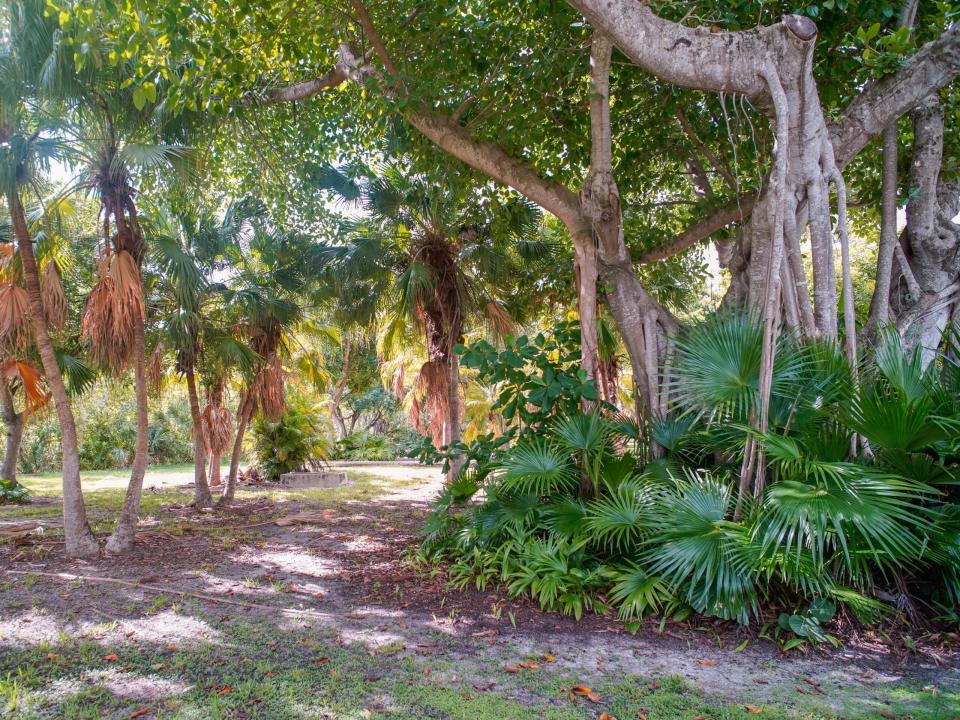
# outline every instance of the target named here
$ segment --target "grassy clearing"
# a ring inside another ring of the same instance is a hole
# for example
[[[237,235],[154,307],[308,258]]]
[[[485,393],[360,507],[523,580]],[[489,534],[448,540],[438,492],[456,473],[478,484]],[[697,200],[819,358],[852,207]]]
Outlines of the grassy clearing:
[[[58,641],[0,652],[0,710],[18,720],[62,717],[74,719],[125,718],[148,707],[142,718],[261,718],[275,720],[310,718],[439,718],[480,720],[527,719],[574,720],[599,717],[603,711],[616,718],[734,720],[758,717],[749,707],[708,698],[678,677],[623,677],[595,687],[598,703],[569,693],[578,680],[546,667],[511,674],[501,667],[470,668],[463,659],[444,654],[443,638],[429,651],[401,647],[371,651],[364,644],[342,645],[335,634],[301,623],[283,627],[264,621],[208,616],[204,609],[191,605],[176,606],[179,612],[217,627],[219,641],[180,646],[106,642],[62,635]],[[908,717],[918,720],[950,720],[960,705],[960,696],[896,687],[883,713],[831,713],[804,707],[755,706],[761,717],[783,720]],[[109,624],[97,630],[109,635]]]

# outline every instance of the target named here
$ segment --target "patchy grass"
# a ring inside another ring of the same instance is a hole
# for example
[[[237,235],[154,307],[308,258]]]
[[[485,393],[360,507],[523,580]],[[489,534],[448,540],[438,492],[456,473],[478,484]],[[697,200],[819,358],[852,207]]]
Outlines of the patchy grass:
[[[960,693],[902,681],[866,691],[854,681],[816,696],[797,694],[792,686],[734,700],[709,693],[670,673],[681,671],[670,664],[648,676],[593,671],[595,702],[571,691],[588,676],[588,669],[567,659],[544,664],[537,637],[516,629],[513,613],[494,603],[481,610],[515,630],[515,636],[489,646],[485,638],[454,638],[435,629],[395,637],[394,613],[370,617],[375,643],[368,644],[336,614],[327,624],[305,617],[200,603],[171,592],[146,596],[114,587],[92,592],[82,582],[52,583],[40,575],[28,574],[0,583],[0,617],[9,629],[26,619],[26,635],[0,634],[0,716],[19,720],[128,718],[197,719],[416,718],[488,720],[595,720],[603,714],[619,720],[738,720],[757,717],[778,720],[906,720],[953,720],[960,716]],[[417,492],[424,479],[376,468],[348,468],[351,483],[338,488],[283,491],[256,488],[241,491],[243,498],[293,502],[313,508],[337,508],[339,516],[355,516],[358,501],[367,512],[370,500]],[[189,503],[192,468],[151,468],[146,483],[142,519],[146,528],[180,532],[169,506]],[[264,544],[260,529],[232,528],[209,535],[210,547],[181,575],[223,582],[224,551]],[[122,503],[127,471],[112,471],[84,477],[89,514],[98,530],[108,529]],[[260,602],[296,603],[295,596],[286,597],[284,581],[266,574],[253,553],[249,574],[237,572],[235,584]],[[0,520],[59,516],[58,504],[0,506]],[[24,477],[35,498],[58,498],[60,478],[52,475]],[[336,582],[331,579],[330,594],[316,609],[348,613],[353,601],[336,608]],[[290,544],[287,551],[324,557],[324,549]],[[147,625],[178,632],[173,637],[150,635]],[[444,607],[445,597],[435,612],[453,618],[457,608]],[[364,525],[354,532],[374,535],[376,527]],[[345,532],[334,520],[324,533]],[[534,669],[515,668],[522,661],[538,664]],[[726,693],[726,687],[712,686],[712,693]]]
[[[94,637],[103,630],[91,629],[86,639],[61,636],[58,641],[25,648],[5,648],[0,654],[0,712],[21,720],[48,718],[125,718],[148,707],[141,718],[257,718],[280,720],[299,718],[437,718],[481,720],[576,720],[599,717],[601,712],[617,718],[740,720],[758,716],[746,705],[710,698],[678,677],[625,677],[595,687],[596,702],[570,692],[577,678],[562,676],[546,667],[511,673],[500,667],[483,670],[465,665],[464,659],[445,655],[441,639],[435,651],[391,646],[390,652],[370,652],[364,644],[344,645],[330,630],[315,630],[307,624],[211,616],[198,606],[188,605],[183,611],[219,629],[219,641],[180,646],[98,641]],[[899,687],[891,691],[891,704],[877,709],[886,714],[843,713],[846,718],[910,717],[916,720],[950,720],[960,704],[960,696]],[[840,716],[814,708],[779,706],[767,703],[751,708],[765,718],[776,720],[831,720]]]

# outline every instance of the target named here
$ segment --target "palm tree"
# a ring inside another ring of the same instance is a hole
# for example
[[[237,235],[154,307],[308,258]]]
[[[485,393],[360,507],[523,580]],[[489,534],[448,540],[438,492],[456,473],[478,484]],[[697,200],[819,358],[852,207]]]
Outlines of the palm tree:
[[[341,201],[360,206],[367,214],[361,221],[349,220],[342,224],[346,242],[341,248],[336,270],[346,279],[376,277],[381,303],[384,353],[388,355],[402,337],[411,329],[421,336],[427,355],[414,384],[430,418],[429,432],[436,448],[456,443],[462,434],[459,365],[455,348],[470,325],[486,324],[497,336],[511,333],[519,306],[512,302],[510,281],[521,262],[545,258],[544,246],[530,238],[540,216],[532,206],[512,200],[495,209],[486,206],[463,185],[438,188],[423,177],[405,174],[398,166],[389,166],[378,177],[366,169],[325,167],[317,175],[318,184]]]
[[[221,218],[209,211],[197,212],[189,209],[187,202],[158,221],[153,229],[152,253],[162,294],[160,315],[164,318],[163,333],[168,345],[175,353],[175,367],[186,381],[191,412],[195,468],[194,506],[203,507],[212,503],[206,472],[209,443],[199,399],[197,375],[199,367],[211,387],[224,386],[233,370],[251,368],[254,354],[235,335],[232,321],[225,313],[227,288],[215,278],[224,271],[242,255],[241,238],[264,215],[263,205],[254,201],[244,200],[230,204]],[[227,428],[223,412],[218,412],[220,437],[232,435],[232,429]],[[218,461],[211,465],[211,474],[219,472]]]
[[[44,3],[32,0],[28,2],[8,2],[2,7],[7,27],[13,29],[2,37],[3,48],[0,52],[0,184],[8,206],[14,237],[18,246],[27,299],[27,310],[35,344],[57,410],[63,454],[63,505],[65,548],[68,555],[76,557],[98,555],[99,544],[90,529],[83,500],[79,471],[79,452],[76,426],[68,393],[47,328],[41,281],[21,192],[33,185],[38,173],[52,157],[60,154],[60,145],[50,134],[53,129],[52,116],[47,113],[48,104],[40,88],[40,72],[53,49],[53,21],[44,16]]]
[[[135,198],[138,180],[151,172],[185,171],[187,150],[175,141],[182,139],[182,118],[172,120],[157,101],[157,87],[150,81],[130,83],[137,60],[136,56],[113,64],[95,58],[78,65],[73,58],[62,57],[56,45],[45,70],[49,89],[66,104],[71,122],[65,129],[76,173],[71,189],[92,192],[100,201],[100,241],[98,263],[99,279],[87,298],[82,317],[82,335],[97,362],[116,374],[124,371],[133,363],[137,412],[135,451],[126,496],[118,523],[106,544],[107,552],[120,553],[132,548],[138,516],[148,452],[148,394],[146,366],[145,308],[142,271],[147,245]],[[159,142],[164,138],[174,138],[174,145]]]

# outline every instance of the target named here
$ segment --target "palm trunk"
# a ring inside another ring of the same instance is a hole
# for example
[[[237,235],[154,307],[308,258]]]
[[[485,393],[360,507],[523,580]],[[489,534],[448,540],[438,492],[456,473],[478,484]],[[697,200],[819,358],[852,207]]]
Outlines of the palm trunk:
[[[106,543],[106,552],[115,554],[126,552],[133,548],[142,495],[142,489],[148,457],[148,397],[146,371],[146,348],[144,322],[137,322],[135,330],[134,344],[135,362],[135,387],[137,424],[134,457],[126,495],[117,527]]]
[[[221,485],[221,456],[217,454],[211,454],[209,463],[210,471],[210,487],[216,487]]]
[[[206,477],[206,458],[203,448],[200,409],[197,391],[195,373],[192,360],[186,364],[184,373],[186,378],[193,430],[193,437],[195,472],[194,503],[195,508],[208,507],[212,504],[212,498]]]
[[[62,457],[62,486],[65,550],[70,557],[89,557],[99,554],[99,545],[91,530],[87,519],[83,497],[79,469],[79,447],[75,421],[66,387],[56,359],[56,355],[48,334],[44,313],[37,265],[23,207],[18,194],[14,191],[8,194],[8,203],[14,232],[20,253],[22,268],[30,305],[30,315],[34,339],[57,412],[61,435]]]
[[[16,412],[12,393],[8,384],[5,380],[0,380],[0,415],[6,427],[6,438],[5,453],[0,478],[4,482],[13,486],[17,481],[17,467],[18,455],[21,442],[25,418],[23,412]]]
[[[223,493],[217,504],[219,508],[229,504],[234,500],[245,431],[253,411],[254,403],[248,392],[241,397],[237,426],[237,430],[232,452],[229,473]]]
[[[444,428],[445,444],[449,445],[459,441],[461,436],[461,423],[459,389],[460,380],[458,355],[451,350],[448,355],[448,410]],[[465,462],[461,456],[451,461],[447,476],[448,482],[454,480]]]

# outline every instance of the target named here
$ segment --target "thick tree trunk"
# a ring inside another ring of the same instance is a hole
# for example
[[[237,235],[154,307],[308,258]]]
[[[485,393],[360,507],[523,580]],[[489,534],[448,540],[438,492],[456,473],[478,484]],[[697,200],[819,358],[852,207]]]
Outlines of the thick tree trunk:
[[[10,484],[17,483],[17,467],[19,450],[22,438],[25,419],[25,413],[15,411],[13,394],[6,380],[0,379],[0,415],[4,423],[6,432],[5,453],[2,468],[0,472],[0,480]]]
[[[626,346],[631,363],[634,384],[643,403],[643,419],[651,420],[660,413],[658,367],[665,350],[657,340],[661,335],[658,324],[668,329],[668,336],[675,328],[675,320],[645,290],[635,274],[624,239],[619,191],[612,171],[611,125],[609,95],[609,73],[613,43],[602,33],[595,32],[591,51],[591,87],[590,102],[591,130],[591,166],[580,193],[580,202],[583,214],[591,223],[592,234],[581,233],[575,244],[596,243],[599,262],[599,275],[607,289],[604,297]]]
[[[194,464],[195,478],[193,503],[196,508],[209,507],[212,503],[212,498],[206,476],[206,456],[203,445],[201,415],[194,368],[192,360],[185,365],[184,372],[187,386],[192,425],[192,437],[194,452]]]
[[[944,113],[934,95],[913,112],[914,142],[909,184],[913,191],[907,206],[907,221],[904,254],[920,294],[916,297],[912,292],[904,279],[894,288],[895,310],[899,311],[896,324],[908,349],[920,346],[924,363],[929,364],[934,358],[942,340],[944,331],[956,306],[960,303],[960,225],[953,221],[960,209],[960,180],[942,181],[941,176],[943,157]]]
[[[30,305],[30,316],[34,339],[57,412],[61,435],[63,480],[62,484],[65,550],[70,557],[89,557],[99,555],[99,544],[90,529],[85,510],[79,471],[79,449],[76,426],[69,398],[46,327],[37,265],[23,207],[19,195],[12,191],[7,198],[14,232],[19,248],[23,273]]]
[[[136,429],[135,450],[129,483],[117,527],[107,541],[105,549],[109,553],[117,554],[129,551],[133,547],[142,494],[142,489],[148,457],[148,394],[146,372],[146,349],[143,320],[136,324],[134,339],[135,367]]]
[[[235,499],[236,486],[241,458],[245,432],[256,404],[248,391],[242,395],[238,409],[237,428],[231,455],[231,461],[227,481],[222,495],[216,506],[221,508],[231,503]]]

